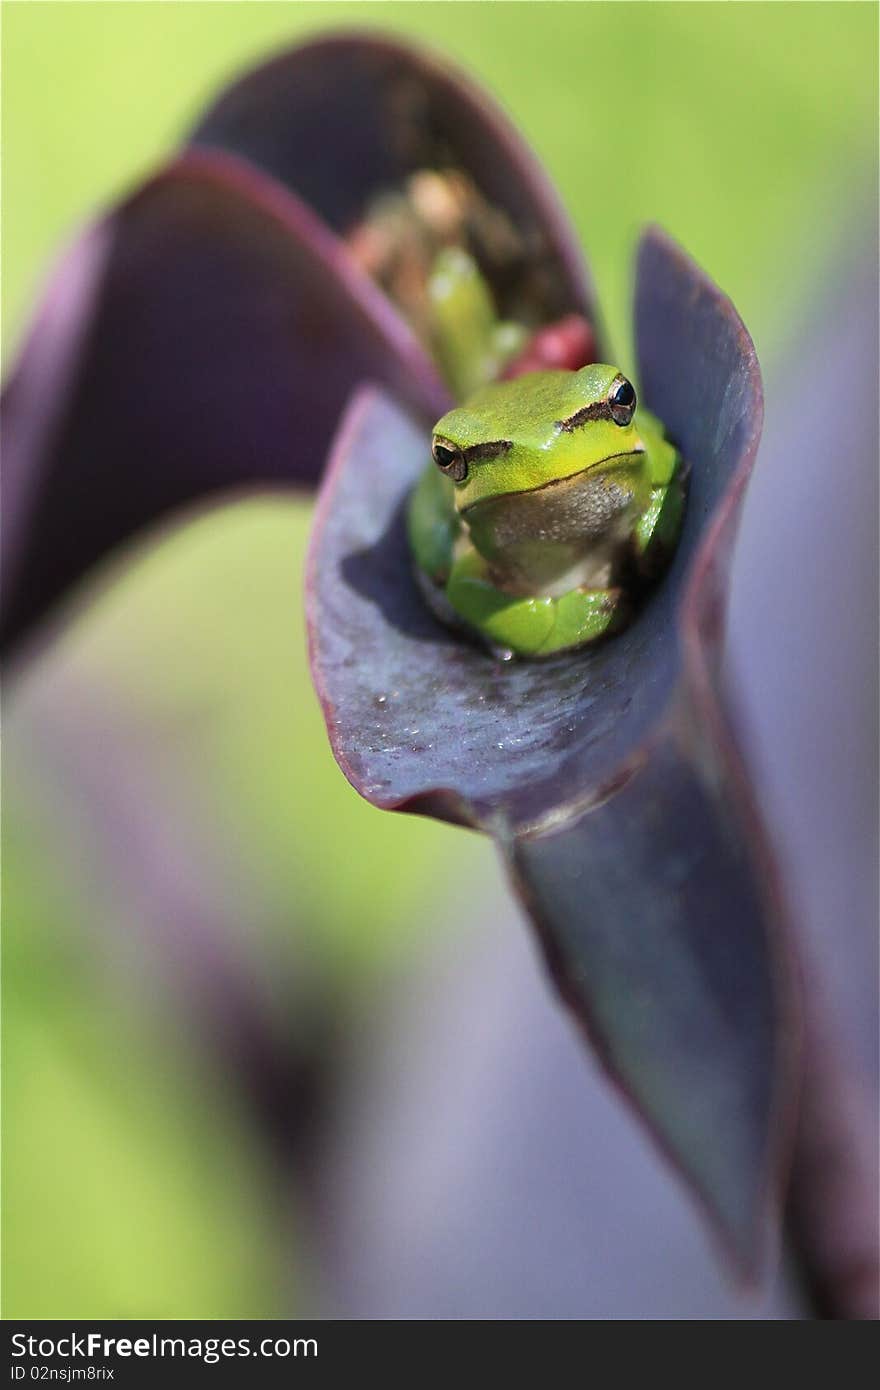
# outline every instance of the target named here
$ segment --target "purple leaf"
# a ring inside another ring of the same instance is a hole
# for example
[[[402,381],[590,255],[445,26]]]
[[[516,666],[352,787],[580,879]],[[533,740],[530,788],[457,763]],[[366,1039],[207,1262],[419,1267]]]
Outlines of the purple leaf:
[[[427,435],[377,390],[361,393],[348,411],[323,488],[309,566],[309,622],[314,671],[336,757],[355,787],[380,807],[423,812],[490,831],[505,852],[538,929],[553,977],[607,1066],[694,1187],[742,1271],[753,1273],[761,1257],[762,1218],[779,1182],[780,1151],[790,1131],[796,1039],[789,968],[778,929],[782,912],[769,852],[732,737],[717,679],[728,563],[741,496],[757,449],[762,413],[761,380],[751,342],[731,304],[675,246],[654,230],[641,242],[635,324],[643,391],[693,467],[685,529],[671,571],[633,626],[598,649],[545,662],[503,664],[443,627],[427,610],[414,583],[404,529],[405,499],[427,456]]]

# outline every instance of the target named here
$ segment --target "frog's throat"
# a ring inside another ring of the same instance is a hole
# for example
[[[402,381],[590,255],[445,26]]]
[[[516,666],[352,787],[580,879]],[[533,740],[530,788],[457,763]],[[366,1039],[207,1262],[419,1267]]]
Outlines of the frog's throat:
[[[571,473],[549,479],[530,488],[519,489],[501,493],[488,494],[458,508],[459,514],[463,517],[486,503],[499,501],[507,497],[526,496],[553,488],[561,484],[570,483],[575,479],[590,473],[599,471],[606,467],[620,466],[628,461],[635,460],[646,453],[644,446],[639,446],[592,462],[584,468],[576,470]]]

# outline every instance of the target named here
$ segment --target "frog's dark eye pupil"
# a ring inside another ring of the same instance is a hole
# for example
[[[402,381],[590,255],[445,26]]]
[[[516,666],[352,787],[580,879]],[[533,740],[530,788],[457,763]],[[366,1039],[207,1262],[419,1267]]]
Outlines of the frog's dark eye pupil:
[[[612,387],[608,397],[610,412],[613,420],[620,425],[627,425],[631,422],[636,406],[636,393],[631,383],[626,378],[620,378]]]
[[[467,465],[461,450],[452,445],[435,440],[432,445],[432,454],[434,461],[440,469],[455,482],[463,482],[467,475]]]

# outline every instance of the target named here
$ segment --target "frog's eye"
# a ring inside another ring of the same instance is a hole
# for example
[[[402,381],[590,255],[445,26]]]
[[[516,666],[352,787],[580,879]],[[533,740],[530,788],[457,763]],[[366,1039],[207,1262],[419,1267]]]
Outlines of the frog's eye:
[[[432,455],[435,463],[441,471],[457,483],[463,482],[467,476],[468,466],[461,449],[447,441],[439,439],[435,437],[432,443]]]
[[[614,381],[608,395],[608,404],[611,417],[615,423],[621,426],[625,426],[631,423],[636,408],[637,400],[636,393],[631,383],[624,376],[619,376]]]

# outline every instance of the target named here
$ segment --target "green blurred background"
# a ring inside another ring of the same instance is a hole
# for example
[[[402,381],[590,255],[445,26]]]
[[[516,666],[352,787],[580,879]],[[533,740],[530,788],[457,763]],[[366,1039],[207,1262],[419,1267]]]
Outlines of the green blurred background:
[[[309,1258],[301,1207],[220,1057],[190,1017],[167,938],[146,951],[153,909],[104,834],[129,771],[114,759],[127,740],[138,741],[155,783],[148,808],[185,865],[211,901],[243,974],[281,1031],[298,1008],[343,1020],[376,1007],[387,979],[437,931],[466,930],[468,885],[495,874],[488,846],[461,831],[377,813],[357,799],[333,764],[305,667],[299,579],[310,516],[305,503],[262,497],[177,524],[144,546],[52,649],[6,691],[7,758],[4,782],[4,1317],[265,1317],[320,1308],[320,1277]],[[3,4],[3,342],[8,363],[53,253],[78,226],[160,161],[220,84],[298,35],[354,22],[414,36],[465,64],[509,110],[553,175],[587,249],[614,338],[627,356],[631,252],[641,223],[662,222],[733,296],[771,373],[825,268],[874,211],[877,9],[874,4],[322,4],[14,4]],[[107,748],[107,788],[83,792],[83,762],[64,758],[64,730],[46,744],[59,691],[72,691],[93,722],[104,701],[121,731]]]

